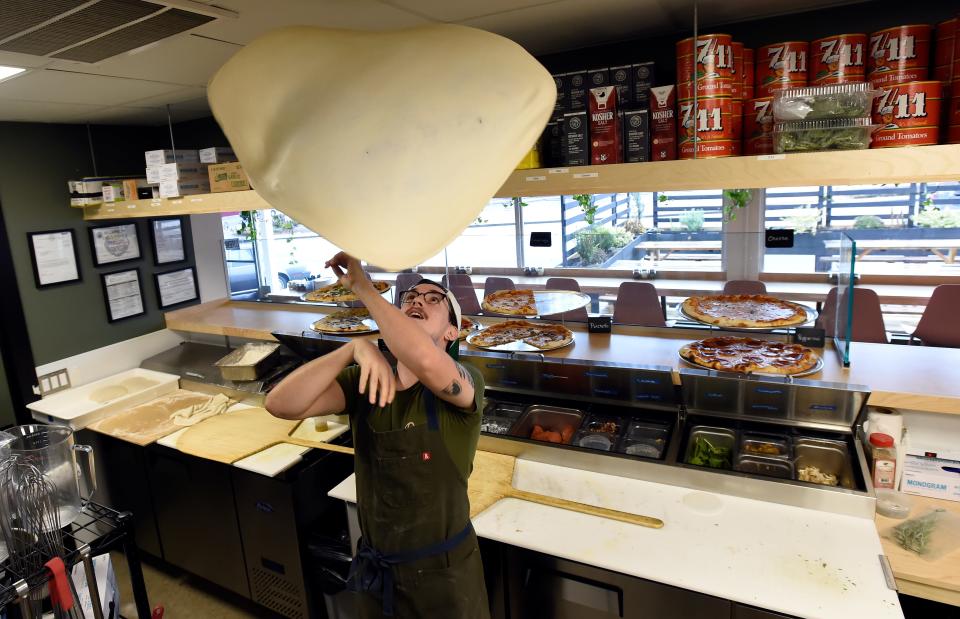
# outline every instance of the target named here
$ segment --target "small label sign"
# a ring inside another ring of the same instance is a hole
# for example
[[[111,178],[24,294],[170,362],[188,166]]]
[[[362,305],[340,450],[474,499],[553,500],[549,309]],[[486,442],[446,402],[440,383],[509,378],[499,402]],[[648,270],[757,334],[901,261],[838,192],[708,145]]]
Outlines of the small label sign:
[[[765,248],[790,248],[794,247],[794,230],[790,229],[768,229],[765,234]]]
[[[552,234],[548,231],[542,231],[540,232],[531,232],[530,237],[530,247],[552,247]]]
[[[612,329],[612,316],[589,316],[587,324],[589,333],[611,333]]]
[[[825,346],[825,330],[820,328],[812,327],[798,327],[795,332],[794,337],[794,343],[809,347],[822,348]]]

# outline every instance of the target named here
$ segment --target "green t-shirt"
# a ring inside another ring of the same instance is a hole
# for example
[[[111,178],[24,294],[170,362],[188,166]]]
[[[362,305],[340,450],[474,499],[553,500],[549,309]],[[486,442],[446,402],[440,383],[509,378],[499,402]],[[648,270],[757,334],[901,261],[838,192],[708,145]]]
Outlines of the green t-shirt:
[[[418,426],[427,424],[426,408],[424,400],[425,387],[419,382],[405,390],[396,392],[393,402],[382,409],[376,406],[369,407],[367,394],[358,394],[360,366],[352,365],[341,371],[336,379],[344,394],[346,404],[344,410],[350,416],[351,424],[366,423],[368,418],[373,431],[382,432],[403,429],[411,422]],[[435,396],[436,409],[441,437],[454,463],[465,481],[471,472],[480,431],[484,390],[483,378],[476,369],[468,365],[462,365],[473,377],[475,392],[473,410],[459,408]]]

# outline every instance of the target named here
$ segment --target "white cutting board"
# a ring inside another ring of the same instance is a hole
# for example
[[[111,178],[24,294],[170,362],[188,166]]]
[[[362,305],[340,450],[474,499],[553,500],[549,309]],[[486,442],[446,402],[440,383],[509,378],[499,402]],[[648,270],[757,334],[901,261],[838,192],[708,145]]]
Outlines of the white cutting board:
[[[140,368],[134,368],[88,384],[58,392],[35,402],[27,404],[35,420],[47,423],[62,423],[77,431],[115,412],[139,405],[176,390],[179,386],[179,376]]]
[[[311,448],[283,443],[274,446],[235,462],[233,466],[270,477],[275,476],[297,464]],[[292,435],[314,441],[329,442],[349,430],[349,421],[348,416],[331,415],[324,418],[328,423],[328,430],[324,432],[316,432],[313,420],[308,419],[297,428]],[[158,440],[157,444],[176,449],[178,439],[188,428],[185,428]],[[236,404],[224,414],[251,407],[244,404]]]

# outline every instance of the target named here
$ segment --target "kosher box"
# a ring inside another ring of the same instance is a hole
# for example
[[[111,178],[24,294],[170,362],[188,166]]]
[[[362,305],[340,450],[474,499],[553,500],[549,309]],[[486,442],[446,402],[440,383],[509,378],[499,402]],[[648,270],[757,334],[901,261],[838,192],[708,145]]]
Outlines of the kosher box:
[[[208,167],[209,186],[212,193],[249,190],[250,186],[248,179],[239,162],[212,164]]]
[[[145,151],[145,162],[147,167],[156,166],[169,163],[200,163],[199,152],[195,149],[186,149],[166,150],[162,149],[158,150]]]
[[[199,162],[211,164],[220,163],[234,162],[239,161],[231,147],[211,147],[207,148],[199,149]]]

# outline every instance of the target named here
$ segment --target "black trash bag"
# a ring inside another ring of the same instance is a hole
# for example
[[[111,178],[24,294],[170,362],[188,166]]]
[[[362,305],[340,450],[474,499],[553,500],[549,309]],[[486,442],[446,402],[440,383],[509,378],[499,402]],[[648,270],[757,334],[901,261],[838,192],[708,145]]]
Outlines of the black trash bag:
[[[339,535],[333,536],[316,533],[310,536],[307,545],[307,551],[310,558],[310,568],[315,585],[326,595],[335,595],[345,589],[352,557],[350,538],[348,533],[344,529]]]

